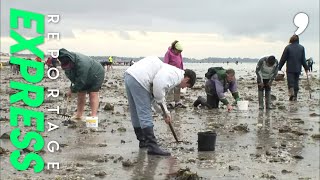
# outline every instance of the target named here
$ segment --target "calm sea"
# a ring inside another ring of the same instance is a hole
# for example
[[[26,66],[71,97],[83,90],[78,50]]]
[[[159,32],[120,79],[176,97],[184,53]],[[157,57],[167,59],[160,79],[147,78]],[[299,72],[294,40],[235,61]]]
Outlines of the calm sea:
[[[237,65],[234,63],[228,63],[230,64],[224,63],[185,63],[184,66],[184,68],[191,69],[195,71],[197,75],[197,77],[204,77],[205,73],[207,72],[208,68],[213,67],[222,67],[225,69],[231,68],[235,70],[236,72],[236,77],[240,77],[238,76],[244,77],[249,74],[255,76],[255,69],[257,64],[255,63],[238,63],[238,65]],[[313,67],[313,73],[312,71],[311,75],[317,78],[319,78],[319,64],[314,64]],[[125,69],[129,67],[130,66],[117,66],[113,68]],[[284,66],[282,69],[283,72],[285,72],[286,68],[284,64]],[[302,76],[306,75],[305,74],[303,69],[303,71]]]

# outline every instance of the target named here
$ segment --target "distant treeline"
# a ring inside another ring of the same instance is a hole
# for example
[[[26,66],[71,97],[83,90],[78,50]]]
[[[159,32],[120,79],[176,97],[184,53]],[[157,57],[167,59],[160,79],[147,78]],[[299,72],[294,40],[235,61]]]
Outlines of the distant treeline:
[[[224,63],[228,62],[230,63],[234,63],[238,61],[239,63],[244,62],[257,62],[258,60],[259,59],[247,58],[230,58],[232,57],[227,58],[209,57],[210,58],[199,59],[183,57],[183,61],[186,63]],[[114,61],[117,62],[129,62],[132,60],[134,60],[136,62],[143,58],[144,57],[125,57],[113,56]],[[107,61],[109,56],[89,56],[92,58],[99,61]],[[32,55],[26,54],[15,54],[15,56],[18,56],[32,59],[36,58]],[[162,60],[163,60],[163,57],[158,57]]]
[[[183,61],[186,63],[221,63],[225,62],[234,63],[238,61],[239,63],[242,62],[255,62],[255,64],[258,60],[259,59],[243,58],[211,58],[199,59],[183,57]],[[134,58],[128,57],[121,57],[113,56],[115,62],[119,61],[122,62],[129,62],[132,60],[134,60],[136,62],[143,58],[143,57]],[[99,61],[107,61],[109,57],[105,56],[92,56],[90,57]],[[163,60],[163,57],[158,57],[162,60]]]

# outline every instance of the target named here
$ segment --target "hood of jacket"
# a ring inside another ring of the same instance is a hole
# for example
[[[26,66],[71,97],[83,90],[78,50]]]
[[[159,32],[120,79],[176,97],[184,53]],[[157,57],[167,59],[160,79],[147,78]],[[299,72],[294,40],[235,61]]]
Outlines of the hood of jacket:
[[[58,59],[60,60],[65,58],[69,58],[72,62],[75,62],[76,60],[76,54],[67,50],[63,48],[59,50],[59,54]]]
[[[171,56],[175,56],[179,57],[180,56],[180,52],[179,54],[175,54],[172,49],[171,47],[172,46],[168,47],[168,51],[170,55]]]

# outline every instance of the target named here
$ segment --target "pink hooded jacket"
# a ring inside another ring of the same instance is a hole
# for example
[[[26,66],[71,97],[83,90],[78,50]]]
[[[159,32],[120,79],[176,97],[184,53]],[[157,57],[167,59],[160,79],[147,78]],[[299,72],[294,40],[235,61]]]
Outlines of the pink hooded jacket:
[[[183,70],[183,62],[181,53],[178,55],[174,54],[171,49],[171,47],[169,47],[168,50],[165,55],[164,59],[164,63],[166,63],[176,67]]]

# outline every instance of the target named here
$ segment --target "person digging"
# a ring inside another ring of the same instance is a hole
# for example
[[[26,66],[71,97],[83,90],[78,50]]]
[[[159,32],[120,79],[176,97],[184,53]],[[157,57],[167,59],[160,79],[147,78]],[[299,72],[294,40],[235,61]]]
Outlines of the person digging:
[[[67,77],[71,82],[70,88],[66,95],[70,98],[72,93],[77,93],[77,110],[76,114],[72,116],[70,120],[82,120],[83,116],[86,99],[86,94],[89,93],[89,98],[91,110],[90,116],[97,117],[97,113],[99,105],[99,91],[101,88],[104,78],[105,72],[103,66],[98,62],[94,60],[87,56],[83,55],[79,53],[70,52],[63,48],[59,50],[59,54],[58,59],[61,64],[61,68],[64,70]]]
[[[258,91],[259,109],[263,110],[264,108],[264,94],[265,92],[265,97],[266,109],[272,109],[271,106],[271,89],[272,83],[276,76],[277,76],[278,70],[278,60],[273,56],[268,56],[261,58],[258,62],[256,68],[257,81],[258,87]]]
[[[230,104],[226,98],[224,93],[230,90],[234,99],[235,99],[235,103],[240,100],[239,94],[237,90],[237,84],[235,76],[235,71],[232,69],[228,69],[226,70],[221,67],[213,67],[208,69],[208,71],[205,76],[208,80],[206,82],[205,86],[205,90],[207,95],[207,99],[203,98],[205,97],[199,96],[198,98],[193,104],[194,107],[198,107],[200,105],[206,107],[210,109],[215,108],[219,108],[219,103],[220,101],[225,105],[227,106],[227,110],[230,111],[233,109],[232,105]]]
[[[171,122],[171,118],[165,102],[165,96],[168,91],[178,86],[181,88],[191,87],[195,84],[196,78],[194,71],[188,69],[184,70],[175,67],[164,63],[157,57],[150,56],[142,59],[131,66],[126,70],[124,78],[131,118],[131,120],[136,136],[139,141],[139,147],[142,148],[147,147],[149,156],[150,155],[170,156],[170,153],[161,149],[158,144],[154,132],[154,127],[152,115],[152,104],[158,113],[163,113],[158,104],[162,105],[165,112],[163,115],[165,122],[169,124]]]

